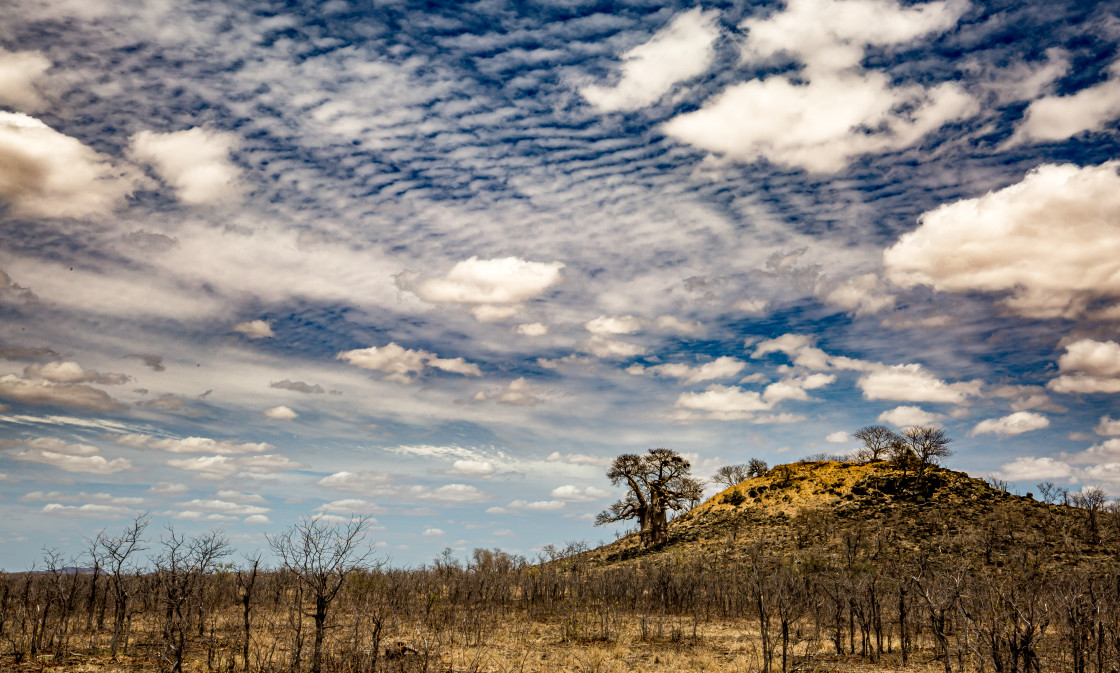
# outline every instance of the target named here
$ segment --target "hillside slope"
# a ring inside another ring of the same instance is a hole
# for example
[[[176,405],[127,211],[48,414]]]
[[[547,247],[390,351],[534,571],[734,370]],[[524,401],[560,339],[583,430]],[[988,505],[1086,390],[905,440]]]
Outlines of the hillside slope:
[[[768,554],[796,553],[802,556],[836,557],[851,554],[854,546],[874,555],[877,549],[906,560],[918,558],[933,545],[941,556],[952,555],[974,565],[1002,566],[1011,554],[1031,551],[1042,565],[1098,564],[1114,560],[1120,535],[1120,519],[1105,511],[1094,513],[1061,504],[1049,504],[996,489],[983,480],[947,469],[933,468],[919,479],[883,461],[869,464],[816,461],[776,466],[765,474],[726,489],[670,523],[668,543],[643,551],[634,534],[588,553],[586,559],[600,566],[642,558],[703,556],[714,561],[742,559],[757,545],[764,545]]]

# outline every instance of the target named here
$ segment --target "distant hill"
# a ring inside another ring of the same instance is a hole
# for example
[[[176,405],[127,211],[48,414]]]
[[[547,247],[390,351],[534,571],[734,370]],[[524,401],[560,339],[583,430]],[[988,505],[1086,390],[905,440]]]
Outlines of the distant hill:
[[[713,561],[744,559],[754,546],[762,545],[768,554],[796,554],[836,560],[858,546],[866,554],[876,555],[876,548],[901,560],[916,560],[934,545],[939,556],[963,559],[973,566],[1002,566],[1010,554],[1032,551],[1044,566],[1095,565],[1115,561],[1120,551],[1120,518],[1102,507],[1093,511],[1008,493],[962,472],[933,467],[920,477],[886,462],[860,463],[817,461],[786,464],[727,489],[670,522],[668,543],[643,551],[635,534],[587,553],[583,558],[597,565],[611,565],[641,559],[702,556]]]

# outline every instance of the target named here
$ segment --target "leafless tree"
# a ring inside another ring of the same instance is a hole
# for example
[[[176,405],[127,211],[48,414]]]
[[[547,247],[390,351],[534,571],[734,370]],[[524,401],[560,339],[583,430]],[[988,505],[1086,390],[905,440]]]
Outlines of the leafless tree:
[[[260,569],[261,557],[259,553],[251,557],[246,557],[249,566],[236,570],[236,578],[242,610],[243,625],[242,658],[243,670],[248,671],[249,667],[249,651],[251,631],[251,613],[254,590]]]
[[[131,596],[130,577],[137,554],[145,550],[143,535],[151,519],[146,512],[137,515],[129,525],[117,536],[110,536],[104,529],[96,535],[93,547],[97,563],[108,572],[114,599],[114,613],[113,632],[110,647],[111,656],[115,658],[121,645],[120,636],[125,635],[123,649],[127,649],[127,636],[125,632],[125,621],[128,614],[128,603]]]
[[[710,480],[711,483],[729,488],[734,486],[744,481],[749,478],[748,467],[746,464],[734,464],[720,467]]]
[[[950,456],[954,453],[948,446],[951,441],[944,429],[934,426],[914,426],[905,429],[902,434],[903,442],[915,460],[917,474],[920,478],[929,467],[937,464],[943,459]]]
[[[856,458],[862,462],[870,462],[884,459],[888,457],[891,447],[897,444],[902,439],[894,430],[882,425],[874,425],[861,428],[851,435],[864,443],[857,453]]]
[[[630,488],[625,497],[597,516],[595,525],[632,519],[639,519],[641,544],[646,547],[664,542],[667,538],[667,515],[669,510],[677,511],[686,507],[689,502],[695,500],[701,490],[700,483],[692,477],[690,463],[673,450],[663,448],[649,449],[648,455],[624,454],[615,459],[607,473],[613,485],[625,484]]]
[[[181,673],[186,643],[188,621],[184,606],[214,570],[218,561],[229,554],[229,543],[218,530],[189,538],[177,533],[169,524],[166,535],[160,539],[160,553],[154,560],[159,581],[162,616],[162,634],[166,648],[161,659],[162,669],[177,673]]]
[[[373,553],[364,543],[370,521],[369,517],[356,516],[345,522],[332,523],[319,516],[301,520],[282,533],[268,538],[270,547],[283,566],[295,575],[307,590],[313,601],[314,638],[310,673],[320,673],[322,665],[322,648],[329,608],[350,574],[367,562]]]
[[[757,458],[752,458],[748,461],[747,472],[748,478],[760,477],[768,472],[769,468],[766,462]]]

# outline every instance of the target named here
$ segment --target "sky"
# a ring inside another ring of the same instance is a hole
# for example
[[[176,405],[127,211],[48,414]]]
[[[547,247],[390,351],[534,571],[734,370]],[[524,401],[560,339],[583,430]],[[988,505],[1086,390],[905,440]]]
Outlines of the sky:
[[[153,546],[169,525],[188,534],[218,527],[246,554],[303,517],[371,516],[370,540],[392,566],[416,566],[442,552],[497,547],[532,558],[547,544],[611,541],[625,526],[594,528],[593,516],[623,494],[604,475],[613,456],[664,446],[686,455],[699,478],[754,457],[775,465],[822,453],[844,455],[859,445],[849,434],[865,425],[941,424],[953,439],[949,468],[1007,480],[1022,493],[1047,479],[1072,490],[1094,485],[1120,493],[1120,2],[805,0],[692,4],[576,1],[437,3],[373,1],[12,0],[0,21],[0,539],[0,567],[19,570],[41,561],[45,547],[78,556],[98,530],[116,531],[147,511]]]

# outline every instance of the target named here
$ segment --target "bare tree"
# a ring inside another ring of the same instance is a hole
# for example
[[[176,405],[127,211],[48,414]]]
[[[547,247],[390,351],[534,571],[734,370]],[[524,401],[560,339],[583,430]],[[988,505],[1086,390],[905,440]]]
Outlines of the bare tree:
[[[669,510],[679,511],[696,499],[701,489],[699,481],[691,477],[691,464],[674,451],[662,448],[649,449],[648,455],[624,454],[615,459],[607,473],[613,485],[624,483],[630,488],[625,497],[597,516],[595,525],[637,518],[639,522],[641,544],[646,547],[663,542],[667,537],[667,514]]]
[[[903,443],[915,460],[917,474],[920,478],[927,468],[937,464],[943,459],[950,456],[954,453],[948,446],[951,441],[944,429],[934,426],[914,426],[905,429],[902,434]]]
[[[747,474],[749,478],[759,477],[767,473],[769,469],[768,464],[763,460],[756,458],[751,458],[748,463],[747,470]]]
[[[370,521],[369,517],[356,516],[345,522],[331,523],[320,516],[300,520],[283,533],[268,537],[270,547],[283,566],[295,575],[307,589],[314,602],[314,634],[311,673],[320,673],[322,664],[322,648],[329,608],[350,574],[368,561],[373,551],[363,543]]]
[[[861,428],[851,435],[865,444],[856,452],[856,458],[862,462],[870,462],[884,459],[889,456],[891,448],[903,439],[898,434],[888,427],[881,425],[874,425]]]
[[[244,558],[249,565],[245,568],[236,570],[236,578],[242,610],[243,625],[242,662],[244,671],[249,671],[249,651],[251,631],[251,612],[254,590],[258,577],[262,555],[258,553],[253,556]]]
[[[108,572],[114,599],[114,613],[113,632],[110,647],[111,656],[115,658],[121,645],[120,638],[125,635],[124,649],[127,649],[127,636],[124,632],[131,589],[129,582],[135,555],[145,550],[143,534],[150,522],[150,518],[146,512],[137,515],[131,523],[117,536],[109,536],[104,529],[98,533],[92,546],[97,557],[94,561]]]
[[[712,477],[709,482],[717,485],[721,485],[727,488],[733,487],[749,478],[748,466],[744,464],[721,466]]]
[[[189,538],[177,533],[169,524],[166,536],[160,539],[161,552],[153,561],[158,573],[163,624],[162,633],[166,647],[161,661],[163,670],[181,673],[186,644],[187,618],[184,607],[188,601],[215,568],[218,561],[229,554],[229,543],[219,531],[215,531]]]

